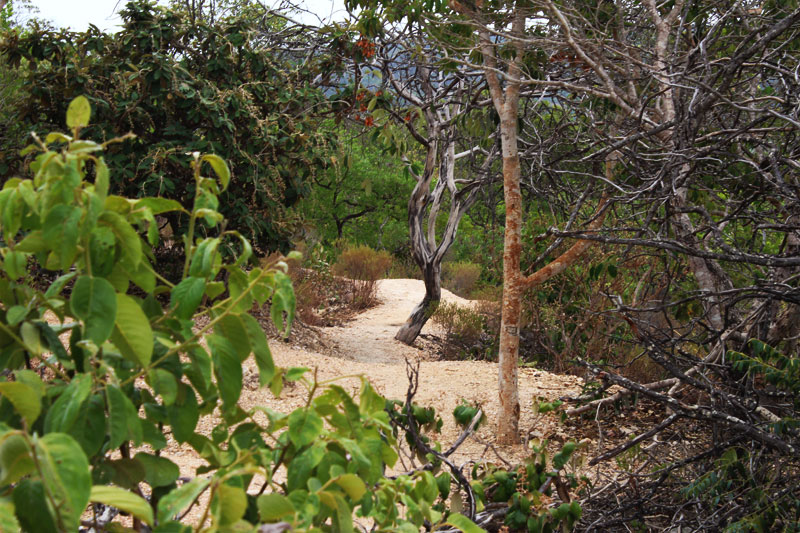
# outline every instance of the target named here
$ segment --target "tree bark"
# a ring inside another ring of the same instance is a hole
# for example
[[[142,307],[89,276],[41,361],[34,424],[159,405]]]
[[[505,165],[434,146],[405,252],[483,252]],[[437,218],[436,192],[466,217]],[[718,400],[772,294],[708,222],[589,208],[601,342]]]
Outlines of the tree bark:
[[[396,334],[395,339],[410,345],[412,344],[431,315],[435,310],[441,299],[441,262],[430,262],[423,269],[423,279],[425,284],[426,292],[424,298],[414,309],[406,322]]]
[[[515,55],[508,65],[503,86],[498,76],[498,59],[495,44],[487,28],[480,31],[481,50],[483,54],[485,74],[494,106],[500,118],[500,123],[503,182],[505,206],[505,222],[503,264],[503,289],[498,360],[498,382],[500,409],[498,415],[497,444],[507,445],[520,443],[519,424],[520,410],[518,392],[518,376],[519,334],[521,314],[521,299],[524,280],[520,267],[522,214],[520,180],[520,161],[518,143],[518,122],[521,64],[523,53],[522,40],[515,40]],[[517,36],[523,34],[526,17],[523,11],[518,10],[512,23],[511,33]]]

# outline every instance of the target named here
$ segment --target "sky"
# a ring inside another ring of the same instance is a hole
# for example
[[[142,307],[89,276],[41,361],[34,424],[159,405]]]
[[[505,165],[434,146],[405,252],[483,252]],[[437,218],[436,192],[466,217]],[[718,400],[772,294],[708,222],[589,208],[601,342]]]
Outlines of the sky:
[[[95,25],[102,30],[112,31],[121,23],[117,12],[124,7],[127,0],[32,0],[32,4],[39,9],[38,17],[50,20],[56,27],[69,28],[75,31],[84,31],[90,23]],[[305,4],[308,10],[322,17],[328,18],[332,11],[341,13],[343,9],[343,0],[300,0],[300,4]],[[300,21],[310,23],[313,19],[304,17]]]

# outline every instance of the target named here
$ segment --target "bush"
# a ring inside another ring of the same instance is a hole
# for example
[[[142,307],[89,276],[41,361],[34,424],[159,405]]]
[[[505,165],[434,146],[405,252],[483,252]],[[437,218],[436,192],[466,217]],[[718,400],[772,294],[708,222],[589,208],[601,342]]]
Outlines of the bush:
[[[469,262],[454,262],[443,264],[442,281],[443,286],[454,293],[465,298],[469,297],[471,292],[479,278],[482,272],[482,267],[477,264]]]
[[[106,140],[131,131],[137,138],[113,146],[103,154],[108,164],[117,169],[110,181],[110,194],[132,197],[164,196],[190,206],[194,196],[192,169],[182,154],[196,152],[222,152],[236,171],[215,209],[226,217],[229,228],[241,232],[260,250],[287,250],[297,222],[289,209],[308,191],[310,180],[330,161],[331,133],[319,127],[319,119],[328,107],[325,94],[310,82],[333,62],[311,58],[302,65],[282,55],[246,17],[225,23],[192,22],[178,11],[143,1],[129,2],[121,12],[123,27],[116,34],[102,34],[93,29],[81,34],[34,29],[0,42],[0,54],[12,65],[24,65],[13,73],[28,87],[8,122],[25,131],[48,131],[60,124],[66,110],[63,95],[85,95],[94,107],[93,122],[86,131],[94,138]],[[0,163],[20,173],[26,161],[17,154],[17,138],[8,138],[5,123],[0,135]],[[177,235],[186,233],[189,220],[181,211],[165,213]]]
[[[486,322],[485,317],[479,313],[469,308],[460,306],[453,303],[441,302],[431,317],[432,321],[443,329],[448,339],[457,341],[461,344],[468,346],[472,346],[480,341]]]
[[[376,304],[377,280],[385,276],[392,264],[392,256],[386,251],[377,251],[367,246],[349,246],[342,252],[334,266],[334,274],[341,276],[350,280],[350,299],[352,306],[356,309],[364,309]]]

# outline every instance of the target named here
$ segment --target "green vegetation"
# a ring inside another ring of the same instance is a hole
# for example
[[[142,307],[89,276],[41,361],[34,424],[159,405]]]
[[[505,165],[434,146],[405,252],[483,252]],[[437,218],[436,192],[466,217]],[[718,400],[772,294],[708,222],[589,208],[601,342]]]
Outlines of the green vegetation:
[[[106,141],[132,132],[136,136],[108,148],[106,159],[118,170],[110,184],[111,193],[130,197],[161,196],[189,205],[196,192],[186,152],[224,153],[235,175],[229,187],[220,197],[220,212],[261,250],[288,249],[290,237],[296,229],[296,218],[289,210],[308,190],[311,178],[329,164],[329,138],[319,127],[319,118],[328,108],[323,92],[309,83],[313,78],[329,74],[331,63],[324,60],[301,62],[268,48],[259,38],[260,30],[245,18],[211,23],[190,20],[175,12],[144,2],[129,3],[122,12],[124,28],[113,36],[92,30],[79,34],[37,28],[7,37],[0,51],[27,87],[21,99],[2,119],[26,131],[48,131],[57,127],[65,111],[65,100],[84,94],[91,102],[96,116],[85,134]],[[5,174],[22,172],[27,160],[16,156],[18,136],[13,135],[0,141]],[[164,213],[176,235],[186,230],[190,218],[176,212]]]

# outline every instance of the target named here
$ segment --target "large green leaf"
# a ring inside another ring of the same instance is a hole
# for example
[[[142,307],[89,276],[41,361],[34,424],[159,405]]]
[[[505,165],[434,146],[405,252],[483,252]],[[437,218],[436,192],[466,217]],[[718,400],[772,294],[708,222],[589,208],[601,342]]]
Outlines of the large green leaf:
[[[28,426],[32,425],[38,417],[41,411],[41,401],[39,393],[32,387],[26,384],[19,382],[0,382],[0,394],[9,400]]]
[[[259,380],[262,387],[268,385],[271,381],[275,373],[275,367],[267,339],[262,327],[255,318],[248,314],[243,314],[241,317],[246,330],[259,372]]]
[[[134,459],[141,463],[145,471],[145,479],[151,487],[157,487],[170,485],[177,480],[180,474],[180,470],[176,464],[166,458],[143,453],[137,453]]]
[[[85,374],[78,374],[64,390],[58,398],[49,409],[45,418],[44,429],[46,433],[69,433],[80,415],[81,406],[88,397],[91,390],[92,383],[92,379],[91,375]]]
[[[16,515],[24,531],[40,533],[57,533],[57,529],[51,509],[47,502],[43,483],[39,480],[23,479],[15,486],[12,496],[15,507]]]
[[[215,332],[225,338],[234,348],[240,362],[242,362],[248,357],[251,352],[251,344],[249,340],[249,336],[244,323],[244,315],[236,314],[227,314],[219,320],[215,326]]]
[[[211,351],[214,370],[223,404],[223,411],[232,410],[239,400],[242,388],[242,366],[234,347],[227,339],[215,334],[207,336],[207,341]]]
[[[73,99],[70,103],[67,110],[66,119],[67,126],[71,129],[81,128],[88,125],[91,115],[91,107],[87,98],[81,95]]]
[[[102,278],[87,276],[81,276],[75,283],[70,299],[70,306],[73,314],[85,322],[85,336],[99,346],[110,337],[117,314],[117,303],[116,292],[110,282]]]
[[[4,486],[10,484],[15,483],[33,470],[35,466],[33,460],[30,447],[25,439],[21,435],[13,434],[4,438],[0,444],[0,486]]]
[[[136,300],[124,294],[116,294],[116,300],[117,314],[111,338],[124,357],[144,367],[149,365],[153,351],[153,333],[148,319]]]
[[[124,267],[128,270],[134,270],[138,265],[142,257],[142,247],[141,240],[136,232],[130,224],[118,213],[111,211],[104,211],[98,218],[98,222],[111,228],[115,235],[118,243],[122,251],[121,261]]]
[[[155,523],[152,509],[147,501],[140,496],[121,488],[112,486],[92,486],[89,501],[108,505],[130,514],[151,526]]]
[[[319,435],[323,426],[322,418],[318,416],[315,412],[309,409],[297,409],[291,413],[288,420],[289,426],[289,436],[294,445],[299,448],[307,445],[313,442]]]
[[[295,514],[295,509],[290,500],[286,496],[277,493],[261,494],[257,500],[257,505],[261,521],[270,523],[291,519]]]
[[[458,513],[454,513],[449,515],[445,524],[455,527],[465,533],[485,533],[485,530],[481,528],[468,518]]]
[[[225,161],[219,156],[212,154],[206,154],[202,156],[201,160],[209,163],[218,177],[223,191],[227,188],[230,180],[230,171]]]
[[[109,414],[108,422],[110,439],[109,444],[109,449],[116,449],[124,442],[132,441],[137,445],[141,443],[143,437],[141,425],[136,408],[131,401],[122,391],[119,387],[108,385],[106,390]]]
[[[43,224],[42,237],[48,247],[55,253],[58,268],[66,270],[70,267],[76,255],[79,232],[79,224],[81,216],[81,210],[74,206],[61,204],[56,206],[47,213]]]
[[[157,368],[149,371],[147,381],[157,395],[161,395],[164,405],[168,406],[173,404],[177,398],[178,386],[175,376],[170,372],[162,368]]]
[[[247,496],[245,492],[242,488],[226,484],[221,484],[216,490],[214,499],[215,517],[219,525],[224,527],[233,524],[241,519],[244,515],[247,509]]]
[[[100,449],[106,437],[106,423],[105,400],[103,394],[97,393],[90,396],[86,402],[82,405],[78,418],[70,433],[81,446],[88,458],[94,456]]]
[[[89,497],[91,489],[91,477],[88,461],[79,444],[69,435],[61,433],[50,433],[35,441],[35,454],[38,466],[41,470],[42,480],[56,508],[55,513],[59,516],[59,520],[69,532],[77,530],[80,523],[80,518],[89,501]]]
[[[193,502],[198,495],[203,492],[210,483],[210,479],[196,478],[174,490],[159,500],[157,516],[159,522],[165,522],[171,519],[183,510],[187,506]]]
[[[150,197],[137,200],[134,205],[134,209],[149,208],[154,215],[158,215],[166,212],[177,211],[181,211],[185,212],[185,210],[179,202],[170,199],[159,197]]]
[[[175,313],[179,318],[186,319],[191,318],[201,301],[205,290],[205,281],[203,278],[191,277],[187,277],[171,290],[170,306],[175,309]]]
[[[343,474],[334,479],[335,483],[344,489],[352,501],[359,501],[366,491],[366,485],[359,477],[354,474]]]
[[[167,408],[168,416],[175,440],[179,442],[184,442],[188,440],[193,436],[199,417],[199,410],[196,396],[192,388],[180,382],[178,390],[178,395],[175,403]]]
[[[20,525],[15,515],[15,507],[12,500],[4,498],[0,500],[0,531],[10,532],[20,531]]]

